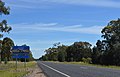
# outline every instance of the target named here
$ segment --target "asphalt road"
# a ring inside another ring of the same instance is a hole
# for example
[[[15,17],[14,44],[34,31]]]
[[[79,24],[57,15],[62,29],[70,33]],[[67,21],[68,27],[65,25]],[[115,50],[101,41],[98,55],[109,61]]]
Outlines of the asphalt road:
[[[70,64],[66,64],[58,63],[48,62],[38,61],[39,68],[40,67],[41,67],[45,74],[49,77],[120,77],[120,70],[105,68],[100,68],[92,66],[86,66],[80,65]]]

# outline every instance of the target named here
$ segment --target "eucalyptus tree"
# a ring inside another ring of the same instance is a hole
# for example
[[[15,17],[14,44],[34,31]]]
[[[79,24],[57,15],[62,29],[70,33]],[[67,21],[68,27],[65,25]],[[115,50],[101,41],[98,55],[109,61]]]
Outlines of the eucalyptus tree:
[[[5,4],[6,3],[2,2],[2,0],[0,0],[0,15],[4,15],[2,14],[7,15],[11,14],[10,13],[10,8],[5,6]],[[11,27],[7,25],[7,21],[6,20],[2,20],[0,23],[0,31],[3,32],[9,32],[12,28]],[[4,36],[2,35],[4,34],[0,34],[0,37]]]
[[[67,55],[66,48],[67,50],[68,46],[62,45],[60,46],[58,46],[58,61],[62,62],[66,61]]]
[[[97,40],[96,46],[93,47],[92,52],[92,63],[96,64],[100,64],[102,62],[100,62],[102,57],[100,56],[103,56],[104,50],[104,46],[103,41]]]
[[[74,44],[70,46],[66,49],[67,55],[67,61],[82,61],[82,58],[91,58],[91,54],[92,54],[91,50],[91,46],[92,46],[90,43],[86,42],[74,42]]]
[[[105,53],[103,55],[103,64],[105,64],[110,65],[108,64],[116,65],[120,65],[120,61],[119,63],[120,60],[120,56],[119,58],[120,54],[120,47],[119,49],[120,45],[120,19],[116,20],[113,20],[108,23],[108,25],[103,28],[101,32],[102,32],[103,35],[101,36],[104,37],[105,40],[104,41],[103,40]]]
[[[3,35],[2,33],[4,32],[8,32],[8,34],[11,29],[12,31],[12,28],[11,27],[7,25],[7,21],[5,19],[1,21],[0,24],[0,30],[1,34],[0,32],[0,38],[4,36]],[[9,15],[10,13],[10,8],[5,6],[5,2],[4,2],[1,0],[0,1],[0,15],[4,15],[2,14],[6,15]],[[0,63],[1,61],[1,46],[0,48]],[[0,41],[0,47],[2,43]]]
[[[12,46],[13,48],[14,44],[13,40],[7,37],[3,39],[2,45],[2,49],[1,54],[2,52],[2,58],[5,59],[5,57],[9,60],[10,60],[11,52],[10,53]]]

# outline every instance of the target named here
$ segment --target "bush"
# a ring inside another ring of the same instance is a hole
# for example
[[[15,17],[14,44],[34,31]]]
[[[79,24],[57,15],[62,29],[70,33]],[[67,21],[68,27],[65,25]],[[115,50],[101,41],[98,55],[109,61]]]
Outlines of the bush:
[[[65,52],[61,51],[59,52],[58,53],[58,61],[62,62],[66,61],[65,60],[66,55]]]
[[[4,64],[7,64],[7,57],[5,57]]]
[[[92,59],[90,58],[82,58],[82,61],[85,63],[92,63]]]

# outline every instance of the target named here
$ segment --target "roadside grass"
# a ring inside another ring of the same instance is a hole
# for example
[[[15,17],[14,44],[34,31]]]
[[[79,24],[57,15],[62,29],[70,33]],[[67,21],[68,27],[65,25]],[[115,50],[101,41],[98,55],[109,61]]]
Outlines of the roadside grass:
[[[81,62],[64,62],[52,61],[48,61],[51,62],[57,63],[70,64],[74,64],[86,66],[91,66],[101,68],[107,68],[116,69],[120,70],[120,66],[116,66],[108,65],[109,66],[105,65],[102,65],[92,64]]]
[[[35,61],[27,62],[26,64],[26,68],[25,70],[24,63],[25,62],[18,62],[17,67],[17,68],[16,70],[16,65],[14,61],[11,62],[7,63],[9,64],[2,64],[4,63],[0,64],[0,77],[22,77],[30,72],[29,69],[31,69],[35,67],[36,63]]]

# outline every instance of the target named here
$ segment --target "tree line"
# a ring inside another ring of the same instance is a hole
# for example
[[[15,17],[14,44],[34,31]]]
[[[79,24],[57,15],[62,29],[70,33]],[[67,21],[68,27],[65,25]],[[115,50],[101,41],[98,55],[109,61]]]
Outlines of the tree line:
[[[58,61],[62,62],[66,61],[70,62],[74,61],[78,62],[79,61],[83,61],[84,59],[85,62],[89,62],[90,64],[91,60],[92,52],[91,51],[91,47],[92,45],[90,43],[86,42],[75,42],[75,43],[69,46],[61,45],[59,44],[61,43],[57,44],[59,43],[53,44],[55,45],[51,48],[47,48],[49,49],[45,50],[46,54],[40,58],[41,60],[48,61]]]
[[[62,62],[66,61],[68,62],[77,61],[75,62],[81,61],[89,63],[105,65],[118,65],[119,67],[120,63],[120,19],[116,20],[113,20],[108,23],[107,26],[104,27],[101,32],[102,33],[101,38],[102,36],[103,40],[97,40],[96,44],[92,49],[91,45],[92,46],[89,42],[85,42],[79,41],[81,42],[75,42],[71,45],[70,46],[60,45],[60,43],[58,43],[54,44],[54,46],[45,50],[46,54],[41,57],[40,56],[40,60],[49,61],[58,61]]]

